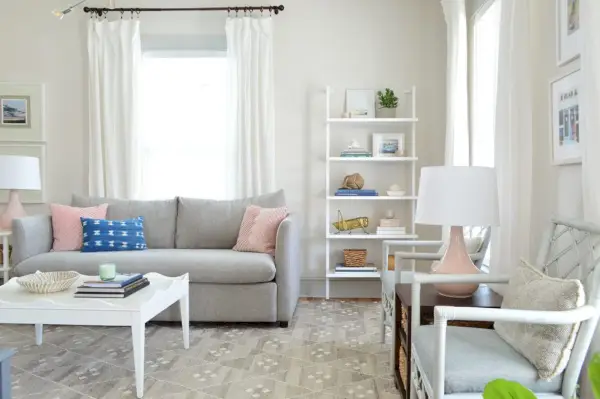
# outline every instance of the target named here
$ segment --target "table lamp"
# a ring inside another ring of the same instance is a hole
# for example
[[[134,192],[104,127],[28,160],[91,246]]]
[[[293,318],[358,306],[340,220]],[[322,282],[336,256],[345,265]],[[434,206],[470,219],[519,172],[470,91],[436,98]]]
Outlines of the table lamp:
[[[4,212],[0,217],[0,230],[10,230],[12,227],[12,220],[27,215],[19,199],[18,190],[41,190],[41,185],[39,159],[35,157],[19,156],[0,156],[0,189],[10,190],[8,203]]]
[[[437,274],[476,274],[480,272],[470,258],[465,245],[463,226],[499,226],[497,182],[496,175],[494,168],[480,167],[442,166],[440,167],[423,167],[421,172],[415,222],[419,224],[430,225],[451,226],[449,240],[446,251],[440,263],[431,272]],[[462,298],[469,297],[478,289],[478,284],[440,284],[435,287],[441,295]]]

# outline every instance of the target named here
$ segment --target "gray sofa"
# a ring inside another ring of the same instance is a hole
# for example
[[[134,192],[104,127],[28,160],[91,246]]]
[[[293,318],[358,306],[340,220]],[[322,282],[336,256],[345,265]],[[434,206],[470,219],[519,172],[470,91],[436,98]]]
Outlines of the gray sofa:
[[[265,207],[277,207],[286,204],[283,191],[262,196],[231,201],[220,201],[184,198],[156,201],[134,201],[73,196],[72,205],[82,207],[108,203],[107,219],[121,219],[143,216],[145,220],[144,228],[148,249],[144,251],[83,253],[77,251],[63,252],[52,252],[52,225],[50,215],[38,215],[18,219],[13,222],[13,258],[14,272],[16,276],[42,271],[74,270],[83,274],[97,275],[98,265],[107,262],[115,263],[119,272],[156,272],[169,276],[177,276],[186,273],[190,275],[190,320],[195,321],[234,322],[278,322],[284,327],[291,320],[298,301],[300,281],[299,248],[299,235],[291,215],[282,222],[277,233],[276,253],[274,258],[268,254],[236,252],[231,249],[235,244],[245,209],[250,203]],[[179,321],[179,311],[175,306],[158,316],[156,320]]]

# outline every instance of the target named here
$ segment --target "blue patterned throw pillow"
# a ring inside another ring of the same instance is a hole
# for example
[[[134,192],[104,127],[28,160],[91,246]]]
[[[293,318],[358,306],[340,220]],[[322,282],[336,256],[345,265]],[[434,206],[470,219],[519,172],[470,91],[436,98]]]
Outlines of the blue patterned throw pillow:
[[[83,243],[81,252],[129,251],[143,250],[147,249],[143,229],[144,217],[139,217],[134,219],[118,220],[92,219],[81,217],[83,233]]]

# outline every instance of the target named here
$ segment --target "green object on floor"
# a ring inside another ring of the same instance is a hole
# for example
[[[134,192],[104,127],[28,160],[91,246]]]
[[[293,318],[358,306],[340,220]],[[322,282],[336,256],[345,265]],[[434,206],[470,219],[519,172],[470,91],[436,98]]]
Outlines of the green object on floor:
[[[600,353],[596,353],[593,357],[588,367],[588,375],[593,391],[595,399],[600,399]]]
[[[488,383],[485,387],[483,394],[483,399],[535,399],[536,397],[531,391],[520,384],[516,382],[503,379],[497,379]]]

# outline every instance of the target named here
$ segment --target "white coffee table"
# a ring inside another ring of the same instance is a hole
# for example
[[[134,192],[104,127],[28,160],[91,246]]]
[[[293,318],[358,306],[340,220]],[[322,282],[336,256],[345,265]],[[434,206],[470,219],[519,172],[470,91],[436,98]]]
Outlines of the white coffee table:
[[[176,302],[180,304],[184,348],[189,349],[189,278],[188,274],[173,278],[163,276],[156,273],[149,273],[145,275],[151,281],[149,286],[126,298],[120,299],[74,298],[73,294],[80,283],[95,277],[82,276],[69,290],[51,294],[32,294],[16,283],[16,277],[0,287],[0,324],[35,324],[36,345],[42,345],[43,324],[64,325],[110,326],[131,326],[135,368],[137,398],[143,398],[145,331],[145,323]]]

